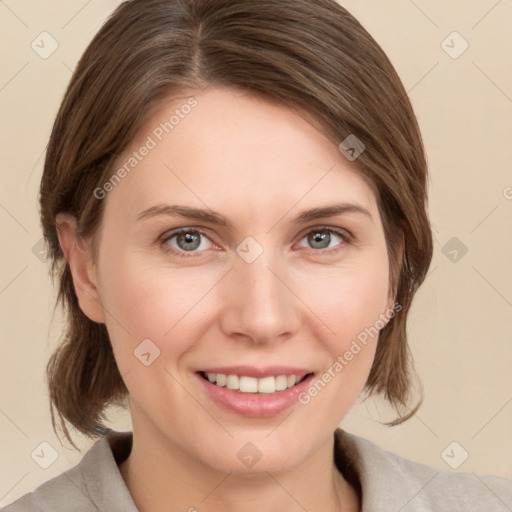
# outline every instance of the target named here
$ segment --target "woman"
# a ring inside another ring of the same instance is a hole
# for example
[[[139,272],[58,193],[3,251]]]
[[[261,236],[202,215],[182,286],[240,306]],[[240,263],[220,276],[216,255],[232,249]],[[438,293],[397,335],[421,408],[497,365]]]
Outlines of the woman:
[[[512,486],[506,479],[470,475],[443,473],[388,453],[367,441],[336,428],[362,391],[382,394],[397,408],[397,424],[413,415],[419,404],[410,402],[410,366],[405,323],[413,296],[425,277],[432,255],[432,236],[426,209],[426,161],[416,118],[399,78],[379,46],[349,13],[333,1],[135,0],[121,4],[90,44],[79,63],[58,114],[49,143],[41,187],[41,215],[69,324],[64,338],[48,365],[50,393],[58,424],[71,442],[68,425],[91,437],[101,438],[75,467],[7,507],[7,512],[42,510],[174,511],[263,510],[351,511],[396,510],[502,510],[512,499]],[[134,434],[106,430],[102,422],[107,405],[123,403],[128,397]]]

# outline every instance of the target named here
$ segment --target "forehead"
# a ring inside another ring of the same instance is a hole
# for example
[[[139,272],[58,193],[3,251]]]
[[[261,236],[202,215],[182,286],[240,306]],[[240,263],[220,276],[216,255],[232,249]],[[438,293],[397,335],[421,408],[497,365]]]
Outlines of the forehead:
[[[279,209],[288,210],[300,201],[302,208],[311,204],[338,201],[357,201],[370,210],[375,209],[375,197],[370,187],[338,149],[322,132],[303,116],[280,104],[238,90],[211,88],[204,91],[194,90],[186,91],[160,104],[143,126],[128,149],[117,159],[114,172],[124,168],[123,177],[107,196],[110,203],[129,203],[130,209],[140,211],[155,204],[178,200],[192,205],[222,210],[229,207],[246,210],[250,215],[261,215],[266,211]]]

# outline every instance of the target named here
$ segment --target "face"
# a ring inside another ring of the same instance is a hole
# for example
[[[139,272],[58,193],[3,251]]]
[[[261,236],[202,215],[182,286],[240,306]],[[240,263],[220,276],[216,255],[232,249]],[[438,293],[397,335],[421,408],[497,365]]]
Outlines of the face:
[[[384,233],[374,193],[332,142],[300,116],[282,106],[230,89],[192,90],[162,105],[141,131],[131,146],[117,161],[118,178],[96,192],[105,204],[103,223],[98,234],[97,289],[119,369],[130,392],[134,432],[147,432],[213,469],[240,472],[275,472],[297,467],[327,442],[362,390],[374,359],[377,337],[367,335],[384,325],[392,301],[389,295],[389,264]],[[244,456],[262,456],[252,469],[241,463]]]

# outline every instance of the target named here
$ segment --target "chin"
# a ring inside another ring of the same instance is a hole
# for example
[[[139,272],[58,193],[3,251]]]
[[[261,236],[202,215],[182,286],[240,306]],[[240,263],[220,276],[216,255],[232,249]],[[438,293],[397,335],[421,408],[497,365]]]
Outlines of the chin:
[[[314,448],[305,444],[310,436],[302,436],[295,434],[284,428],[280,435],[270,429],[258,432],[250,431],[241,432],[233,438],[227,439],[222,442],[211,438],[204,441],[207,445],[207,451],[201,449],[201,445],[197,446],[197,455],[200,462],[213,469],[220,472],[249,477],[268,476],[268,473],[277,474],[289,471],[299,466]]]

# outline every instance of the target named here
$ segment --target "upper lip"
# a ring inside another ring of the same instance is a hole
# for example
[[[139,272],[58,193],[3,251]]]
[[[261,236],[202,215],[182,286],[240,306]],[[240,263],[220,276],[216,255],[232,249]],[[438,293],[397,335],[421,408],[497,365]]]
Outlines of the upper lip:
[[[280,366],[273,366],[257,367],[245,365],[238,365],[236,366],[230,366],[201,368],[198,372],[232,375],[245,376],[257,378],[262,378],[271,376],[290,375],[295,375],[302,376],[311,373],[313,373],[311,369],[307,369],[302,367]]]

